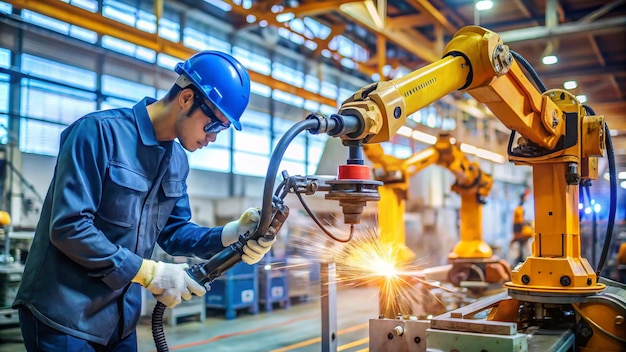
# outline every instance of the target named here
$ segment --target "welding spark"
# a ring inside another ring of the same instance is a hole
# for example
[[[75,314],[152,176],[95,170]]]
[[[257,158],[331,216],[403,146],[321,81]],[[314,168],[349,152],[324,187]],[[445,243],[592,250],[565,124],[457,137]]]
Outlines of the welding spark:
[[[377,227],[362,224],[350,242],[342,243],[331,241],[326,237],[313,236],[307,239],[305,243],[298,243],[298,249],[305,251],[322,262],[335,263],[337,270],[337,284],[357,287],[362,286],[374,286],[379,288],[378,302],[381,315],[385,317],[394,318],[398,315],[426,315],[425,308],[427,304],[432,312],[432,306],[441,306],[440,312],[444,312],[443,303],[428,290],[431,286],[441,287],[427,282],[422,274],[419,260],[409,262],[403,259],[408,257],[402,253],[404,249],[396,244],[382,241]],[[340,231],[339,227],[334,229]]]

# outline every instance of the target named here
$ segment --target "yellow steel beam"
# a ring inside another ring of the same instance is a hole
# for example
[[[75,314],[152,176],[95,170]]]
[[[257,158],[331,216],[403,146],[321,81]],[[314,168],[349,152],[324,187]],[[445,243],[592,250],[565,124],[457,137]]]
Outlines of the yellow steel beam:
[[[160,37],[156,34],[147,33],[136,28],[105,17],[98,13],[94,13],[58,0],[7,0],[10,4],[19,9],[25,9],[93,31],[99,34],[113,37],[174,57],[184,60],[197,52],[181,43],[175,43]],[[253,81],[264,84],[274,89],[278,89],[296,95],[305,99],[335,107],[338,101],[322,96],[254,71],[249,70],[250,76]]]
[[[392,18],[387,18],[386,28],[390,30],[398,30],[406,28],[430,23],[429,18],[424,14],[412,14],[408,15],[404,15],[396,16]]]

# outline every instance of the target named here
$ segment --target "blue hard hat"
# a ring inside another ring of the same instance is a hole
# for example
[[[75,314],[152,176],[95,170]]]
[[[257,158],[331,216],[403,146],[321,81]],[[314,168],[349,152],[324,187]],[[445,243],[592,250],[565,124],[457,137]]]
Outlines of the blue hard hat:
[[[198,90],[221,111],[237,130],[241,130],[240,118],[247,106],[250,96],[250,79],[249,74],[242,64],[229,54],[217,51],[206,50],[198,52],[187,60],[176,65],[175,70],[178,74],[187,76]]]

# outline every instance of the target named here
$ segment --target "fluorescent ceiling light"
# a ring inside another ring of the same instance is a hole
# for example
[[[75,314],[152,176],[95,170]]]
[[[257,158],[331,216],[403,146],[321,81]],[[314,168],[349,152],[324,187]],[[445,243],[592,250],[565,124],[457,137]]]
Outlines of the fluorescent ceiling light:
[[[294,14],[290,12],[285,12],[287,13],[281,13],[277,15],[276,14],[276,18],[277,22],[281,23],[290,21],[294,19],[295,17],[295,15]]]
[[[576,81],[567,81],[565,82],[564,83],[564,88],[570,90],[568,89],[573,89],[577,88],[578,85]]]
[[[493,7],[493,1],[489,0],[480,0],[475,2],[475,7],[478,11],[482,11],[490,9]]]
[[[412,134],[412,138],[418,141],[428,144],[435,144],[438,138],[434,136],[420,131],[414,130]]]
[[[587,96],[583,94],[584,95],[577,95],[576,98],[578,99],[580,103],[586,103],[587,101]]]
[[[410,137],[413,131],[412,129],[406,126],[403,126],[398,129],[397,134],[401,135],[405,137]]]
[[[558,62],[558,58],[554,55],[546,55],[548,56],[544,56],[542,60],[543,64],[547,65],[551,65],[556,63]]]

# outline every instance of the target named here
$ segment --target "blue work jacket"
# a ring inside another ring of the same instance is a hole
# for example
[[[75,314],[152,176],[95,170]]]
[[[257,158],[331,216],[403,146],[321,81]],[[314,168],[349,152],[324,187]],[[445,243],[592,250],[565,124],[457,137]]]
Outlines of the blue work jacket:
[[[169,254],[207,258],[224,248],[221,242],[222,227],[208,228],[191,223],[191,215],[185,183],[189,172],[188,159],[181,145],[174,141],[158,142],[146,108],[154,99],[146,98],[130,109],[118,109],[95,112],[79,119],[62,132],[59,153],[53,177],[42,208],[42,212],[27,259],[22,280],[13,307],[25,306],[41,321],[62,332],[103,345],[108,342],[118,323],[124,338],[134,331],[140,315],[141,303],[141,286],[130,281],[138,272],[143,258],[150,258],[156,242]]]

